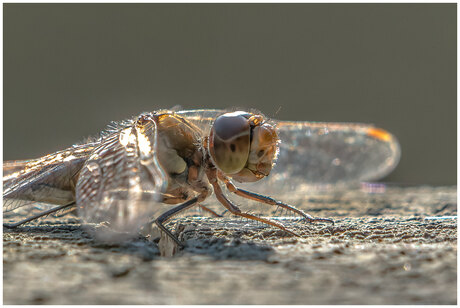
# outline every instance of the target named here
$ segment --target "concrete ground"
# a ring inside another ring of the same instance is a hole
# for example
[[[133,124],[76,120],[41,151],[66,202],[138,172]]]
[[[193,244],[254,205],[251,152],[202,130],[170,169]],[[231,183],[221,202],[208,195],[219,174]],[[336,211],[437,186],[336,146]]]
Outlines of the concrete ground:
[[[142,236],[122,244],[105,244],[95,241],[74,217],[51,218],[13,230],[3,229],[3,304],[305,304],[457,304],[457,219],[425,219],[431,216],[457,216],[457,187],[389,187],[377,193],[364,192],[358,189],[328,194],[286,194],[280,198],[315,216],[333,218],[336,225],[303,223],[297,218],[278,211],[276,219],[301,236],[296,237],[272,227],[226,215],[222,218],[188,217],[175,219],[168,226],[185,244],[185,248],[168,258],[176,247],[153,231],[149,236]],[[273,216],[273,208],[258,204],[255,209],[264,216]]]

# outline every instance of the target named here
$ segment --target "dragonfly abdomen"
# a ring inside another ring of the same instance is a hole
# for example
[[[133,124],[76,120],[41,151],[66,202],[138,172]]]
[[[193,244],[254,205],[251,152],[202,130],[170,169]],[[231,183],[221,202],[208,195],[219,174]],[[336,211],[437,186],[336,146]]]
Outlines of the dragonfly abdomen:
[[[3,211],[9,211],[36,202],[40,202],[59,205],[66,204],[75,200],[75,191],[74,187],[80,171],[86,158],[81,157],[65,161],[49,164],[44,160],[42,165],[31,168],[26,168],[17,172],[17,176],[4,181],[3,189]]]

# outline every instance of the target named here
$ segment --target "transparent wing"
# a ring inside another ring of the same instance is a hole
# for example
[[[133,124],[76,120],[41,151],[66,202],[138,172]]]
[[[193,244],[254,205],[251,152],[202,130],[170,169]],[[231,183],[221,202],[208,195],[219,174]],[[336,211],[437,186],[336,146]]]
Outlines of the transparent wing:
[[[8,161],[3,163],[3,208],[4,218],[9,219],[9,222],[17,221],[36,213],[46,208],[45,204],[52,205],[62,205],[67,204],[75,200],[75,196],[73,188],[77,175],[94,146],[94,144],[85,144],[72,147],[68,149],[47,155],[41,158],[31,160],[13,161]]]
[[[371,181],[379,179],[387,175],[396,167],[400,157],[400,147],[396,138],[388,132],[368,124],[340,123],[312,122],[294,122],[273,120],[276,125],[281,142],[279,155],[276,165],[268,177],[258,182],[244,185],[261,191],[284,191],[294,190],[302,186],[318,187],[332,185],[349,185],[363,181]],[[224,110],[198,110],[177,112],[208,132],[214,118],[226,111]]]
[[[108,228],[90,229],[98,239],[112,241],[124,240],[123,234],[129,236],[134,236],[162,207],[161,196],[166,190],[168,180],[157,159],[157,143],[158,137],[154,120],[146,123],[136,122],[130,127],[124,129],[118,133],[109,136],[94,151],[83,167],[76,188],[77,207],[79,216],[89,223],[104,223]]]
[[[175,113],[185,118],[201,129],[204,135],[208,135],[210,131],[212,125],[215,119],[220,115],[228,111],[227,110],[211,109],[198,109],[194,110],[188,110],[178,111]]]
[[[380,179],[390,173],[398,164],[400,156],[400,147],[398,141],[393,135],[386,131],[367,124],[335,123],[307,122],[283,122],[279,121],[277,125],[279,136],[281,140],[279,157],[274,168],[265,182],[261,181],[260,186],[286,190],[298,189],[299,185],[308,186],[348,185],[364,181],[372,181]]]

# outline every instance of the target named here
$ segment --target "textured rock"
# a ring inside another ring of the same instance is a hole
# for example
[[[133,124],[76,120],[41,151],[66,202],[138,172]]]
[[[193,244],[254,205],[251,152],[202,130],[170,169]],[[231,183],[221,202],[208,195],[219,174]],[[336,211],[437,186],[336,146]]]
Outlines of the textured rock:
[[[172,257],[160,256],[174,253],[174,248],[159,235],[140,235],[137,239],[121,244],[100,244],[86,233],[75,218],[49,218],[36,224],[10,230],[4,229],[3,238],[3,296],[5,304],[457,304],[457,221],[453,219],[426,220],[426,216],[453,216],[457,214],[456,201],[456,187],[423,187],[401,188],[393,187],[383,193],[371,194],[353,190],[332,194],[291,194],[278,197],[316,216],[333,218],[336,224],[308,224],[277,210],[278,220],[302,237],[296,237],[272,227],[226,215],[222,218],[183,217],[175,219],[168,225],[186,245]],[[265,205],[247,204],[248,209],[266,216],[272,215],[275,209]]]

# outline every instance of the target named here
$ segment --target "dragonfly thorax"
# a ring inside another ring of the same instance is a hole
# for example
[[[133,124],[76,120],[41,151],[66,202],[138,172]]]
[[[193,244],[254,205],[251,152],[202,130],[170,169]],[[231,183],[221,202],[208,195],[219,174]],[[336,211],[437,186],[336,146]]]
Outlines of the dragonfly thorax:
[[[278,150],[278,137],[275,128],[271,125],[265,122],[264,118],[260,115],[254,115],[246,112],[236,111],[238,112],[226,113],[216,118],[212,127],[209,138],[209,152],[212,160],[216,167],[237,181],[242,182],[252,182],[257,181],[264,177],[269,175],[277,156]]]

